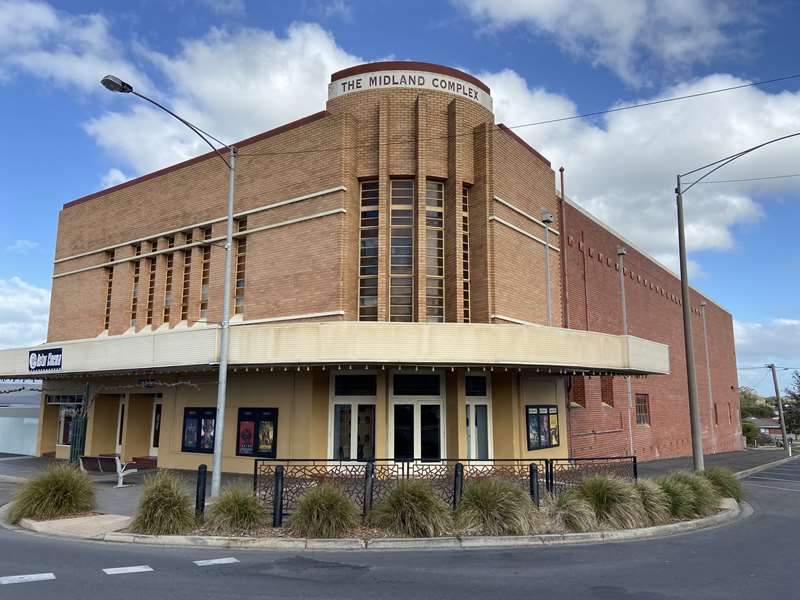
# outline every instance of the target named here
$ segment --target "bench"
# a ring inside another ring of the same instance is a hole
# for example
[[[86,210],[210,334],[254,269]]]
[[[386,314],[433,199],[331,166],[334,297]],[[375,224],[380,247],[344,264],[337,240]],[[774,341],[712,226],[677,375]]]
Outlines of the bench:
[[[117,483],[116,488],[130,487],[130,484],[124,486],[123,481],[125,476],[138,472],[138,469],[126,468],[127,464],[121,462],[119,456],[79,456],[81,470],[88,473],[113,473],[117,475]]]

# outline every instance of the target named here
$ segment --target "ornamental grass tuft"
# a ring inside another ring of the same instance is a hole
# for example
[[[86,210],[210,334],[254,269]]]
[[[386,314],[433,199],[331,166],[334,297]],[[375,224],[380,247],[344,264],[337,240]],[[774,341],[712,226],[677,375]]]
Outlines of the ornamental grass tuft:
[[[566,492],[555,496],[549,494],[543,498],[543,509],[549,523],[549,528],[556,532],[563,532],[582,533],[596,530],[598,525],[594,510],[588,502],[573,492]]]
[[[264,508],[249,488],[242,486],[231,486],[222,489],[218,499],[210,508],[207,524],[208,528],[212,531],[238,534],[251,532],[264,524],[266,514]]]
[[[667,497],[671,516],[676,519],[683,520],[689,519],[695,516],[694,508],[695,500],[695,494],[692,487],[686,483],[684,479],[680,477],[676,477],[675,473],[670,473],[656,479],[656,483],[665,493]]]
[[[440,535],[452,525],[452,520],[450,508],[435,491],[429,482],[422,480],[403,480],[392,488],[383,499],[376,504],[370,514],[369,520],[372,525],[392,532],[396,534],[414,537],[435,537]]]
[[[720,500],[720,496],[710,481],[702,475],[685,471],[680,471],[670,474],[673,478],[686,484],[692,491],[692,516],[697,517],[701,517],[711,515],[719,510]]]
[[[599,526],[614,529],[625,529],[642,527],[648,524],[647,514],[637,491],[632,482],[615,477],[596,475],[585,479],[567,493],[574,494],[588,502],[594,511]]]
[[[743,497],[742,488],[740,480],[736,478],[732,471],[719,467],[712,467],[704,472],[704,476],[709,480],[720,495],[725,498],[732,498],[740,503]]]
[[[179,477],[173,473],[163,470],[146,477],[142,494],[136,514],[129,527],[130,532],[151,535],[177,535],[185,533],[195,527],[195,518],[190,496],[185,490]]]
[[[648,519],[650,525],[656,525],[664,524],[670,520],[670,502],[669,498],[665,492],[658,484],[648,479],[644,479],[639,481],[634,485],[639,496]]]
[[[289,529],[294,533],[303,537],[312,538],[336,538],[359,525],[359,512],[357,507],[344,493],[341,489],[330,484],[324,484],[307,490],[299,500],[289,523]]]
[[[455,515],[456,526],[468,533],[473,534],[494,536],[503,535],[527,535],[544,532],[545,528],[545,519],[531,499],[528,493],[519,486],[507,480],[495,478],[487,478],[468,482],[466,485]]]
[[[27,481],[14,496],[8,516],[10,523],[18,523],[21,519],[48,520],[91,511],[94,507],[95,496],[91,480],[88,475],[77,468],[66,464],[51,465]]]

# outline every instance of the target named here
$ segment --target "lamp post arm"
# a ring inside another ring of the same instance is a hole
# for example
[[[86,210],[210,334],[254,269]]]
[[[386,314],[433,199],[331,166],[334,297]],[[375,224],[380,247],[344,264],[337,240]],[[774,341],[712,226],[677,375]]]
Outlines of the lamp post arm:
[[[723,158],[719,160],[683,174],[681,178],[714,166],[714,168],[710,170],[703,175],[686,186],[680,192],[686,192],[711,174],[737,159],[756,150],[768,145],[794,137],[800,136],[800,132],[787,135],[776,138],[752,147],[735,154]]]
[[[232,169],[231,164],[207,138],[210,138],[230,150],[230,146],[221,141],[178,115],[159,103],[146,96],[135,91],[131,91],[132,94],[154,105],[175,118],[181,122],[197,134],[219,157],[226,165],[228,169]]]

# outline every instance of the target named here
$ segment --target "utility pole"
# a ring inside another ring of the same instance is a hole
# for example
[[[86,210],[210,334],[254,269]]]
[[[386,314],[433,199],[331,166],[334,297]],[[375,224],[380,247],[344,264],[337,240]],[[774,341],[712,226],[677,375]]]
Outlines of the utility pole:
[[[624,260],[627,252],[625,247],[619,247],[617,252],[619,263],[620,283],[623,329],[623,335],[627,336],[629,333],[628,327],[625,285]],[[632,426],[632,410],[633,412],[632,389],[630,375],[626,375],[627,401],[627,416],[629,436],[629,450],[630,456],[635,456],[634,436]]]
[[[702,442],[702,432],[699,405],[697,394],[696,372],[694,358],[691,311],[688,280],[688,274],[685,232],[682,188],[680,175],[677,175],[676,198],[678,225],[681,284],[684,338],[689,402],[689,413],[690,419],[694,470],[698,472],[704,471],[704,460]]]
[[[791,457],[792,455],[791,447],[788,442],[783,408],[780,394],[775,365],[771,363],[772,364],[765,365],[771,370],[778,409],[782,435],[783,443],[788,456]]]

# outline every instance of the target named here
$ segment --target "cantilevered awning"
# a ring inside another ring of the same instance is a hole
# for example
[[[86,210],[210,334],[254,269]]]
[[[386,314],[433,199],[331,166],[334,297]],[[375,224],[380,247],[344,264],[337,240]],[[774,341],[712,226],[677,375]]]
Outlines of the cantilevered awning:
[[[243,323],[232,326],[229,362],[232,367],[265,366],[282,367],[334,365],[373,366],[378,365],[448,367],[452,366],[536,368],[555,373],[664,374],[669,372],[669,353],[666,345],[634,337],[541,326],[492,324],[357,322],[330,321],[283,324]],[[47,344],[35,347],[0,350],[0,378],[28,378],[45,379],[76,375],[190,370],[216,367],[218,360],[219,329],[211,325],[168,330]],[[57,367],[48,368],[46,357],[50,354],[61,355]],[[31,360],[34,352],[40,361]]]

